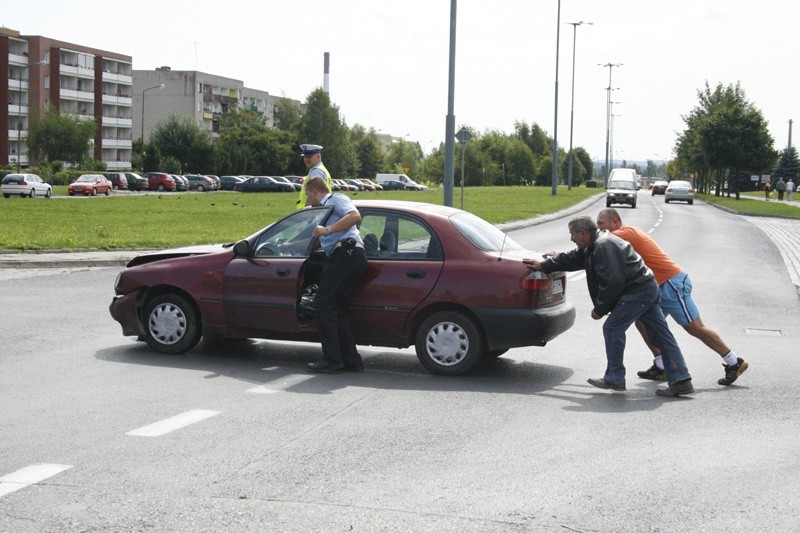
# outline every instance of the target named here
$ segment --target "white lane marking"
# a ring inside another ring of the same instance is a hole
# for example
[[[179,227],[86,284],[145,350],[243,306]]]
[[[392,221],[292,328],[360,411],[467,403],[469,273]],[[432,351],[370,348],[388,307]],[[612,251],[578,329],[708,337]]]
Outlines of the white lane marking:
[[[47,464],[35,464],[23,468],[0,478],[0,497],[4,496],[33,484],[37,483],[73,467],[72,465]]]
[[[220,414],[218,411],[204,410],[191,410],[180,414],[131,431],[126,433],[127,435],[149,437],[154,437],[163,435],[173,431]]]
[[[290,374],[271,381],[247,390],[244,392],[255,394],[273,394],[284,390],[290,387],[304,382],[315,377],[315,375],[309,374]]]

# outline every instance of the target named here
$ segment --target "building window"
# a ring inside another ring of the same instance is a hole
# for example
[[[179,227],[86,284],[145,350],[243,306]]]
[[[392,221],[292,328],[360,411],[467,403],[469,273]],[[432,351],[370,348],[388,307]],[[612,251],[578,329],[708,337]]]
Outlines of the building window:
[[[49,75],[45,75],[44,78],[44,87],[45,89],[49,89],[50,87],[50,77]]]

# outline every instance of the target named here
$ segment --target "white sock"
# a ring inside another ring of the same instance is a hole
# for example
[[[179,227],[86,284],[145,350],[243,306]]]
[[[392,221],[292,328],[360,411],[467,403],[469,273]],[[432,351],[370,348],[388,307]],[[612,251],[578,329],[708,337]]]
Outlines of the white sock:
[[[726,355],[722,356],[723,359],[726,365],[736,365],[738,362],[738,358],[735,353],[731,350]]]
[[[661,371],[665,370],[663,362],[663,359],[661,355],[659,355],[655,357],[654,363]]]

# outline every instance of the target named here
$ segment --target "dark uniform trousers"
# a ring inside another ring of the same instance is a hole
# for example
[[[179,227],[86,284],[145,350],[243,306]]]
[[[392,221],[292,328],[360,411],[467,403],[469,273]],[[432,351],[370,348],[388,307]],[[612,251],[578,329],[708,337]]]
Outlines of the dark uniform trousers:
[[[347,306],[352,295],[366,270],[367,262],[365,251],[361,246],[348,249],[339,246],[325,262],[314,304],[317,316],[319,333],[323,352],[322,363],[334,365],[360,366],[362,362],[357,350],[350,323],[347,314]]]

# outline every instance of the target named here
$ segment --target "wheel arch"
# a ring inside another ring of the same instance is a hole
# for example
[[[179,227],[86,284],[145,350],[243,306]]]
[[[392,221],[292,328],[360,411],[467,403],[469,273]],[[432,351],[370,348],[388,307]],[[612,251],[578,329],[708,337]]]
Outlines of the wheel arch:
[[[200,307],[194,297],[185,290],[173,285],[168,285],[167,284],[150,287],[142,291],[137,303],[138,311],[141,320],[143,320],[142,313],[147,304],[153,299],[161,295],[175,293],[185,298],[190,302],[201,321],[203,320],[203,316]]]
[[[414,344],[417,331],[421,324],[432,315],[439,312],[458,312],[463,314],[469,318],[476,326],[483,342],[484,346],[487,346],[487,335],[484,326],[478,317],[469,307],[453,302],[443,302],[430,305],[421,310],[412,317],[407,334],[407,338],[410,342],[409,346]]]

